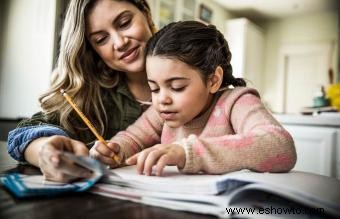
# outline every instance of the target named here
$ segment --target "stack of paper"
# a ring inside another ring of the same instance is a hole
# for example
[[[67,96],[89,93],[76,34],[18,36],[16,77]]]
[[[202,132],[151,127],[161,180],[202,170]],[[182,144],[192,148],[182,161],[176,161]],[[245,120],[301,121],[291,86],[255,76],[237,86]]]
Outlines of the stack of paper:
[[[87,190],[91,187],[90,192],[102,195],[176,210],[215,215],[219,217],[228,217],[232,215],[238,215],[252,217],[275,217],[322,218],[330,216],[340,218],[340,181],[334,178],[309,173],[293,171],[288,173],[257,173],[245,170],[221,175],[209,175],[203,174],[189,175],[181,174],[176,167],[166,166],[163,177],[139,175],[135,166],[129,166],[108,171],[105,167],[97,161],[87,157],[79,157],[65,152],[64,157],[80,165],[93,171],[93,177],[68,184],[45,181],[42,175],[31,176],[16,174],[11,174],[1,177],[1,182],[18,197],[53,195],[66,192],[78,192]]]
[[[280,217],[289,215],[294,217],[304,215],[305,217],[318,215],[321,217],[328,215],[340,217],[340,181],[336,179],[318,175],[296,171],[287,173],[258,173],[247,171],[241,171],[220,175],[184,175],[178,172],[176,167],[166,166],[163,177],[138,175],[135,166],[130,166],[112,170],[102,181],[93,186],[90,191],[97,194],[157,206],[173,209],[213,215],[221,217],[227,217],[231,214],[245,214],[255,216],[265,216],[266,213]],[[265,210],[269,211],[259,214]]]

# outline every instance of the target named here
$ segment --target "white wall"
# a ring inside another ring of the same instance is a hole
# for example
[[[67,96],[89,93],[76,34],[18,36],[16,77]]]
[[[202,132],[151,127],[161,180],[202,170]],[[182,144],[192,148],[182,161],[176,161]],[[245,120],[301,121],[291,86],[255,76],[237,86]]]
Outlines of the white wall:
[[[278,112],[281,111],[281,105],[278,101],[281,94],[277,88],[281,82],[279,81],[278,72],[279,72],[278,68],[279,50],[281,46],[291,44],[321,43],[336,42],[335,49],[336,52],[333,55],[333,67],[335,75],[338,75],[338,69],[337,64],[339,55],[337,54],[338,42],[339,20],[337,11],[325,12],[306,16],[292,17],[267,23],[265,27],[266,33],[266,43],[264,71],[263,92],[263,98],[274,112]]]
[[[209,9],[211,9],[213,13],[212,15],[212,19],[211,23],[216,26],[218,30],[219,30],[223,33],[225,33],[225,21],[231,18],[232,16],[230,13],[218,4],[213,1],[209,0],[197,0],[196,2],[197,8],[197,12],[199,11],[199,5],[202,4],[206,5]],[[197,17],[199,17],[198,14],[197,15]]]
[[[38,97],[48,88],[50,75],[52,69],[55,21],[56,0],[7,0],[8,5],[7,18],[4,22],[1,37],[0,64],[0,118],[7,118],[28,117],[39,110]]]

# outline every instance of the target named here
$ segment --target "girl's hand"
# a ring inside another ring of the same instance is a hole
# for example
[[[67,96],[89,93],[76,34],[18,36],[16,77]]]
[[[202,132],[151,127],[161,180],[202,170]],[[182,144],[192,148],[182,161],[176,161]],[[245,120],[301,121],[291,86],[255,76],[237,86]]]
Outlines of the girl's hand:
[[[156,173],[157,176],[161,176],[164,168],[167,165],[176,165],[180,169],[184,167],[186,159],[184,149],[180,145],[174,144],[158,144],[154,146],[144,150],[132,156],[126,160],[126,164],[131,165],[137,164],[137,170],[139,174],[151,175],[153,166],[156,165],[157,172]]]
[[[120,155],[119,157],[120,147],[118,144],[111,142],[107,142],[106,145],[98,141],[96,141],[94,145],[90,150],[90,157],[91,157],[100,161],[105,164],[110,166],[112,168],[119,166],[119,163],[116,162],[114,158],[115,154],[117,156],[122,160],[122,158]]]
[[[67,151],[81,156],[88,156],[88,150],[85,144],[83,143],[64,136],[52,136],[50,137],[41,138],[35,140],[35,143],[41,144],[40,150],[38,152],[38,158],[39,166],[46,180],[62,182],[68,182],[73,181],[79,178],[87,178],[93,175],[91,171],[77,165],[70,161],[63,158],[62,153],[63,151]]]

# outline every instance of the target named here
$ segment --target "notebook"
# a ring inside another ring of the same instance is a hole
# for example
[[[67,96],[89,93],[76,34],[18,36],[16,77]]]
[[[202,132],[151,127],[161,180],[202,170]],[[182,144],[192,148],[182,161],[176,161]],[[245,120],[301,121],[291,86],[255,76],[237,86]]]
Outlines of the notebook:
[[[240,214],[239,210],[246,214],[254,216],[266,216],[259,211],[267,211],[279,217],[283,215],[297,216],[304,212],[305,216],[312,215],[318,215],[322,218],[326,215],[340,217],[340,181],[334,178],[308,173],[296,171],[292,171],[288,173],[260,173],[252,172],[247,170],[234,172],[221,175],[208,175],[204,174],[192,175],[186,175],[179,173],[176,167],[166,166],[163,177],[153,176],[138,175],[135,166],[129,166],[112,170],[98,183],[93,186],[89,191],[97,194],[157,206],[178,210],[215,215],[219,217],[228,217],[231,215]]]

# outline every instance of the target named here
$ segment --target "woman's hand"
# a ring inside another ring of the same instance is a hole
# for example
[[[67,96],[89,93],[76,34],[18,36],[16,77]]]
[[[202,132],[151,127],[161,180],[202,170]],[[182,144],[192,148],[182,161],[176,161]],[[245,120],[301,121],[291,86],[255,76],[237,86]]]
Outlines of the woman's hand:
[[[180,145],[174,144],[158,144],[154,146],[144,150],[132,156],[126,160],[127,165],[132,165],[137,164],[137,170],[139,174],[152,175],[152,169],[156,164],[156,175],[161,176],[164,168],[167,165],[177,165],[177,167],[181,169],[184,167],[186,159],[184,149]]]
[[[91,171],[74,164],[74,163],[63,158],[62,153],[63,151],[67,151],[75,154],[76,155],[88,156],[88,150],[85,144],[79,141],[74,140],[64,136],[52,136],[50,137],[45,137],[37,139],[31,142],[25,153],[25,157],[27,161],[34,161],[33,156],[38,156],[38,159],[36,159],[37,165],[41,170],[46,180],[56,181],[61,182],[69,182],[77,179],[78,178],[86,178],[92,175]],[[30,162],[33,164],[35,162]]]
[[[118,155],[120,155],[120,147],[118,144],[111,142],[107,142],[106,145],[101,142],[97,141],[96,141],[94,145],[90,150],[90,157],[91,157],[100,161],[105,164],[110,166],[112,168],[118,167],[120,164],[121,163],[117,163],[114,158],[115,155],[119,157],[119,160],[123,161],[123,157]]]

